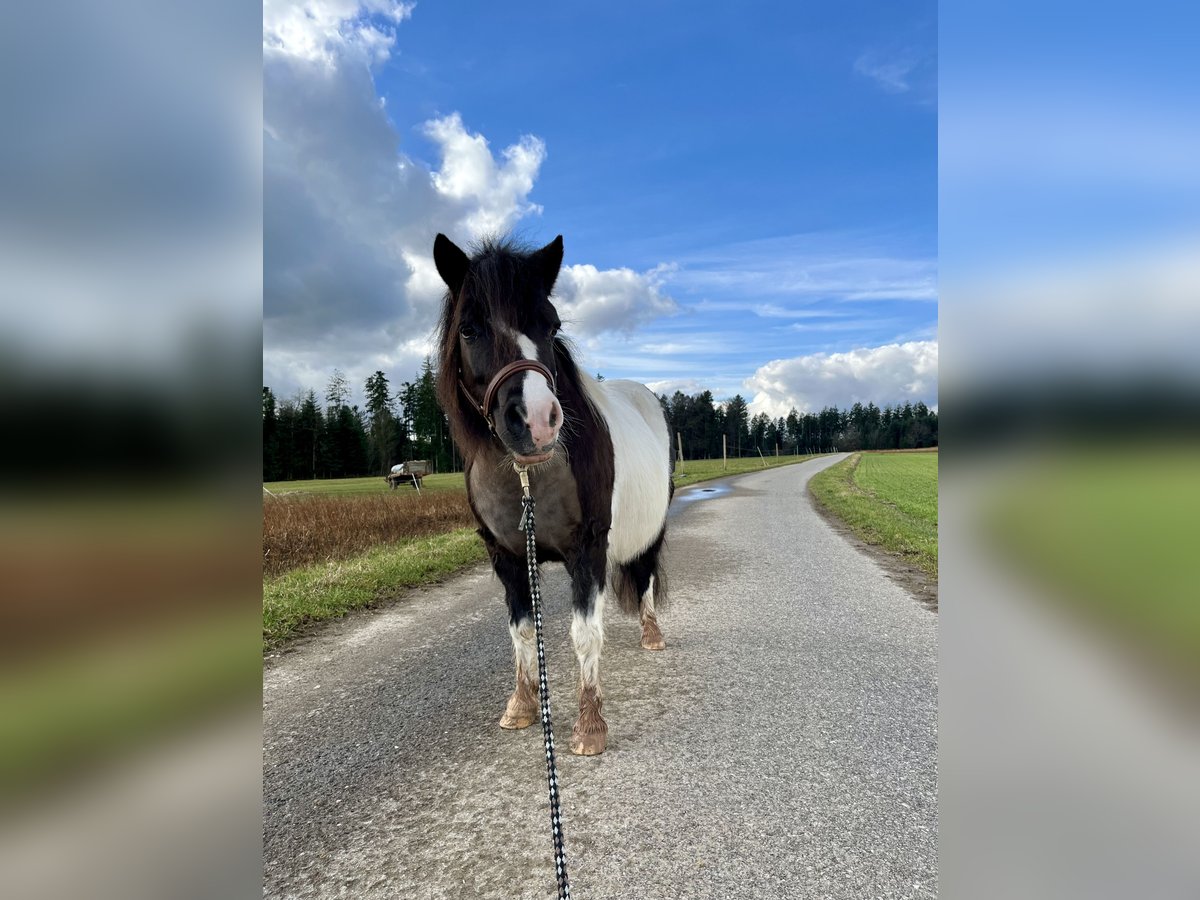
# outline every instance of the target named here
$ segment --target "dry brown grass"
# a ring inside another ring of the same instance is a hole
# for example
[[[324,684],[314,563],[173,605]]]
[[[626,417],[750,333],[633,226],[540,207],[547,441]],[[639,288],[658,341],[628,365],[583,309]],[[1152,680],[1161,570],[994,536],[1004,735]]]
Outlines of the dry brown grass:
[[[367,551],[377,546],[410,538],[442,533],[475,524],[463,491],[355,496],[322,496],[264,497],[263,540],[263,572],[271,576],[310,563],[347,558]]]

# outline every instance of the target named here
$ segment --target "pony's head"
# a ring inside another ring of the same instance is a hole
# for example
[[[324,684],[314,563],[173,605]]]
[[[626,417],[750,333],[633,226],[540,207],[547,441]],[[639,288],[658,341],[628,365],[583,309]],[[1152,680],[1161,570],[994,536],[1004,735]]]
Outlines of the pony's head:
[[[533,252],[509,242],[484,241],[470,257],[441,233],[434,242],[434,262],[448,288],[440,326],[439,398],[465,454],[494,434],[519,463],[530,464],[547,461],[556,450],[564,412],[555,392],[559,361],[556,347],[560,318],[549,298],[562,263],[563,249],[562,236]]]

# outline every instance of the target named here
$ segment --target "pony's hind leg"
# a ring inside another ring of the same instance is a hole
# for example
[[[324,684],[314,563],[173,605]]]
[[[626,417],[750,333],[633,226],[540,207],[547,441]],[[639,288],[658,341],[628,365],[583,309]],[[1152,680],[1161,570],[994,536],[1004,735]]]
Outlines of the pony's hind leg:
[[[522,729],[534,724],[538,715],[536,639],[524,560],[508,553],[494,544],[489,544],[494,570],[504,586],[510,617],[509,629],[514,650],[516,683],[499,723],[502,729]]]
[[[665,595],[665,575],[662,570],[661,557],[665,536],[665,527],[651,546],[626,566],[626,575],[632,582],[637,593],[642,648],[653,651],[663,651],[666,645],[658,623],[655,599]]]
[[[641,645],[644,650],[659,651],[666,649],[665,641],[658,623],[654,604],[655,576],[651,575],[647,587],[641,594],[640,620],[641,624]]]
[[[607,725],[602,714],[603,699],[600,684],[599,669],[604,637],[603,629],[605,560],[603,549],[590,553],[585,551],[570,565],[573,593],[573,614],[570,632],[580,667],[579,716],[573,728],[569,746],[572,752],[578,755],[598,755],[606,749]]]

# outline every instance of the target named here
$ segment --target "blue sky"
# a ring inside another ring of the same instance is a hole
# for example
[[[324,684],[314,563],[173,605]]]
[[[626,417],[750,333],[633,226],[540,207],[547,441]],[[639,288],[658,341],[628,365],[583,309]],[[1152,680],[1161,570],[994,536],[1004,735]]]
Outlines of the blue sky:
[[[1075,1],[1051,3],[1013,2],[948,5],[939,20],[942,54],[941,106],[942,268],[945,275],[1009,274],[1013,266],[1043,264],[1080,255],[1126,253],[1136,245],[1195,231],[1200,207],[1200,127],[1194,114],[1200,78],[1194,41],[1200,14],[1193,3],[1155,3],[1135,11],[1126,5]]]
[[[947,4],[940,15],[940,228],[939,269],[942,287],[943,387],[962,389],[964,384],[1017,378],[1050,386],[1068,372],[1074,383],[1102,372],[1106,380],[1128,372],[1185,373],[1194,380],[1200,367],[1194,341],[1200,327],[1200,121],[1195,114],[1200,68],[1196,63],[1195,36],[1200,15],[1195,4],[1168,2],[1131,7],[1126,4],[1015,0],[1004,3]]]
[[[269,1],[264,8],[265,378],[284,394],[303,385],[320,388],[335,365],[357,382],[377,365],[405,380],[435,311],[424,243],[439,229],[462,241],[482,226],[511,228],[536,243],[564,234],[568,271],[560,285],[568,323],[589,368],[609,376],[637,378],[663,390],[710,388],[721,398],[739,391],[770,412],[858,401],[937,400],[937,34],[935,5],[883,3],[697,5],[677,3],[522,9],[500,4],[399,6],[384,0],[322,0],[304,8]]]

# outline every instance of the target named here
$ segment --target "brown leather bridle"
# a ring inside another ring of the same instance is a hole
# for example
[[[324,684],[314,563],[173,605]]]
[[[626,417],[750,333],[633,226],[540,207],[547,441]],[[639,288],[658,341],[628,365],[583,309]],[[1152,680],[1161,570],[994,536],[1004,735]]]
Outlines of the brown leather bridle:
[[[481,414],[493,435],[497,433],[490,410],[500,386],[512,376],[522,371],[534,371],[543,375],[549,384],[553,394],[556,390],[556,381],[553,373],[539,361],[527,359],[520,359],[504,366],[494,376],[486,389],[483,403],[478,405],[461,378],[461,369],[458,383],[461,391]]]

